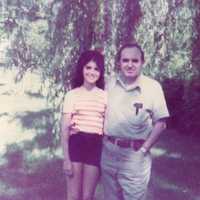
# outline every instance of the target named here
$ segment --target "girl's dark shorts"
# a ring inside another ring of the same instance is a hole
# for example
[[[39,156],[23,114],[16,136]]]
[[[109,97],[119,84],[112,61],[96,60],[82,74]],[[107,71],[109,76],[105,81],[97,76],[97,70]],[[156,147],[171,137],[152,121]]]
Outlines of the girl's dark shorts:
[[[70,160],[73,162],[79,162],[84,163],[89,165],[93,165],[98,167],[100,166],[100,162],[102,149],[102,135],[95,134],[93,133],[79,132],[75,134],[72,134],[69,139],[69,152]]]

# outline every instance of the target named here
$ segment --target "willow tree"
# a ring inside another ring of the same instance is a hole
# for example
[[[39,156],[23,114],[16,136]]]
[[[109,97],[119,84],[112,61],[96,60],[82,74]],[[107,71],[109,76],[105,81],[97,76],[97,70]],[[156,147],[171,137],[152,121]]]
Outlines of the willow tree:
[[[51,53],[53,52],[50,62],[50,66],[52,67],[56,81],[53,84],[53,90],[50,91],[49,96],[54,105],[54,107],[59,109],[62,104],[64,91],[70,87],[69,83],[74,66],[78,57],[81,52],[87,49],[97,49],[104,52],[106,60],[107,74],[110,74],[114,72],[114,56],[118,47],[125,42],[132,41],[133,39],[133,33],[135,29],[135,25],[138,21],[141,15],[138,1],[132,1],[128,0],[124,1],[120,0],[114,1],[76,1],[62,1],[56,17],[56,23],[54,24],[51,48]],[[55,120],[59,121],[60,116],[58,113]],[[60,129],[58,126],[56,130]]]
[[[137,33],[136,35],[137,39],[143,46],[147,55],[147,65],[146,72],[151,75],[155,77],[156,76],[172,78],[178,76],[185,79],[189,79],[193,74],[195,70],[193,69],[191,64],[192,52],[192,44],[195,37],[197,33],[196,33],[193,21],[195,17],[196,13],[195,14],[196,9],[194,1],[181,0],[177,1],[162,0],[158,1],[151,0],[151,1],[144,0],[140,2],[143,14],[143,17],[139,26],[137,29]]]

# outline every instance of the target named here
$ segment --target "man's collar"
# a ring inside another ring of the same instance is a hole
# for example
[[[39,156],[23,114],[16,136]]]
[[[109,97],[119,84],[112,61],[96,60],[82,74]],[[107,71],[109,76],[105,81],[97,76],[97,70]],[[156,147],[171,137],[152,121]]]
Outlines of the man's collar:
[[[116,81],[120,83],[123,88],[127,90],[139,90],[141,93],[142,87],[142,80],[143,76],[142,74],[138,77],[137,78],[134,82],[129,84],[125,84],[122,77],[120,73],[117,75]]]

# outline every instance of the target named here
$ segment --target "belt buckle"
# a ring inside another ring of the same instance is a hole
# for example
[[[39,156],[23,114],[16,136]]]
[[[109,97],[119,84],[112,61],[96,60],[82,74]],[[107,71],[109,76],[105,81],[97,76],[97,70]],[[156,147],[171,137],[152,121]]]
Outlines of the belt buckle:
[[[119,138],[115,138],[114,143],[115,145],[120,146],[120,143],[121,139]]]
[[[130,148],[130,143],[127,141],[122,139],[118,139],[116,142],[116,144],[122,148]]]

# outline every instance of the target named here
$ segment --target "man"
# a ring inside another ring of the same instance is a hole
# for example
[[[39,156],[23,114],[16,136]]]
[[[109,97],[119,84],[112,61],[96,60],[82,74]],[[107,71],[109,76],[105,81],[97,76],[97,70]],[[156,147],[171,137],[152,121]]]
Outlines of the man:
[[[113,77],[108,84],[108,106],[105,121],[105,136],[103,142],[103,147],[101,164],[102,174],[102,180],[105,196],[105,200],[140,200],[144,198],[148,183],[150,178],[151,166],[151,162],[150,149],[157,140],[161,133],[166,128],[166,124],[165,120],[169,115],[162,88],[158,82],[142,74],[142,67],[144,63],[144,53],[138,44],[128,44],[123,46],[122,46],[118,53],[117,60],[119,68],[119,72],[116,77]]]

